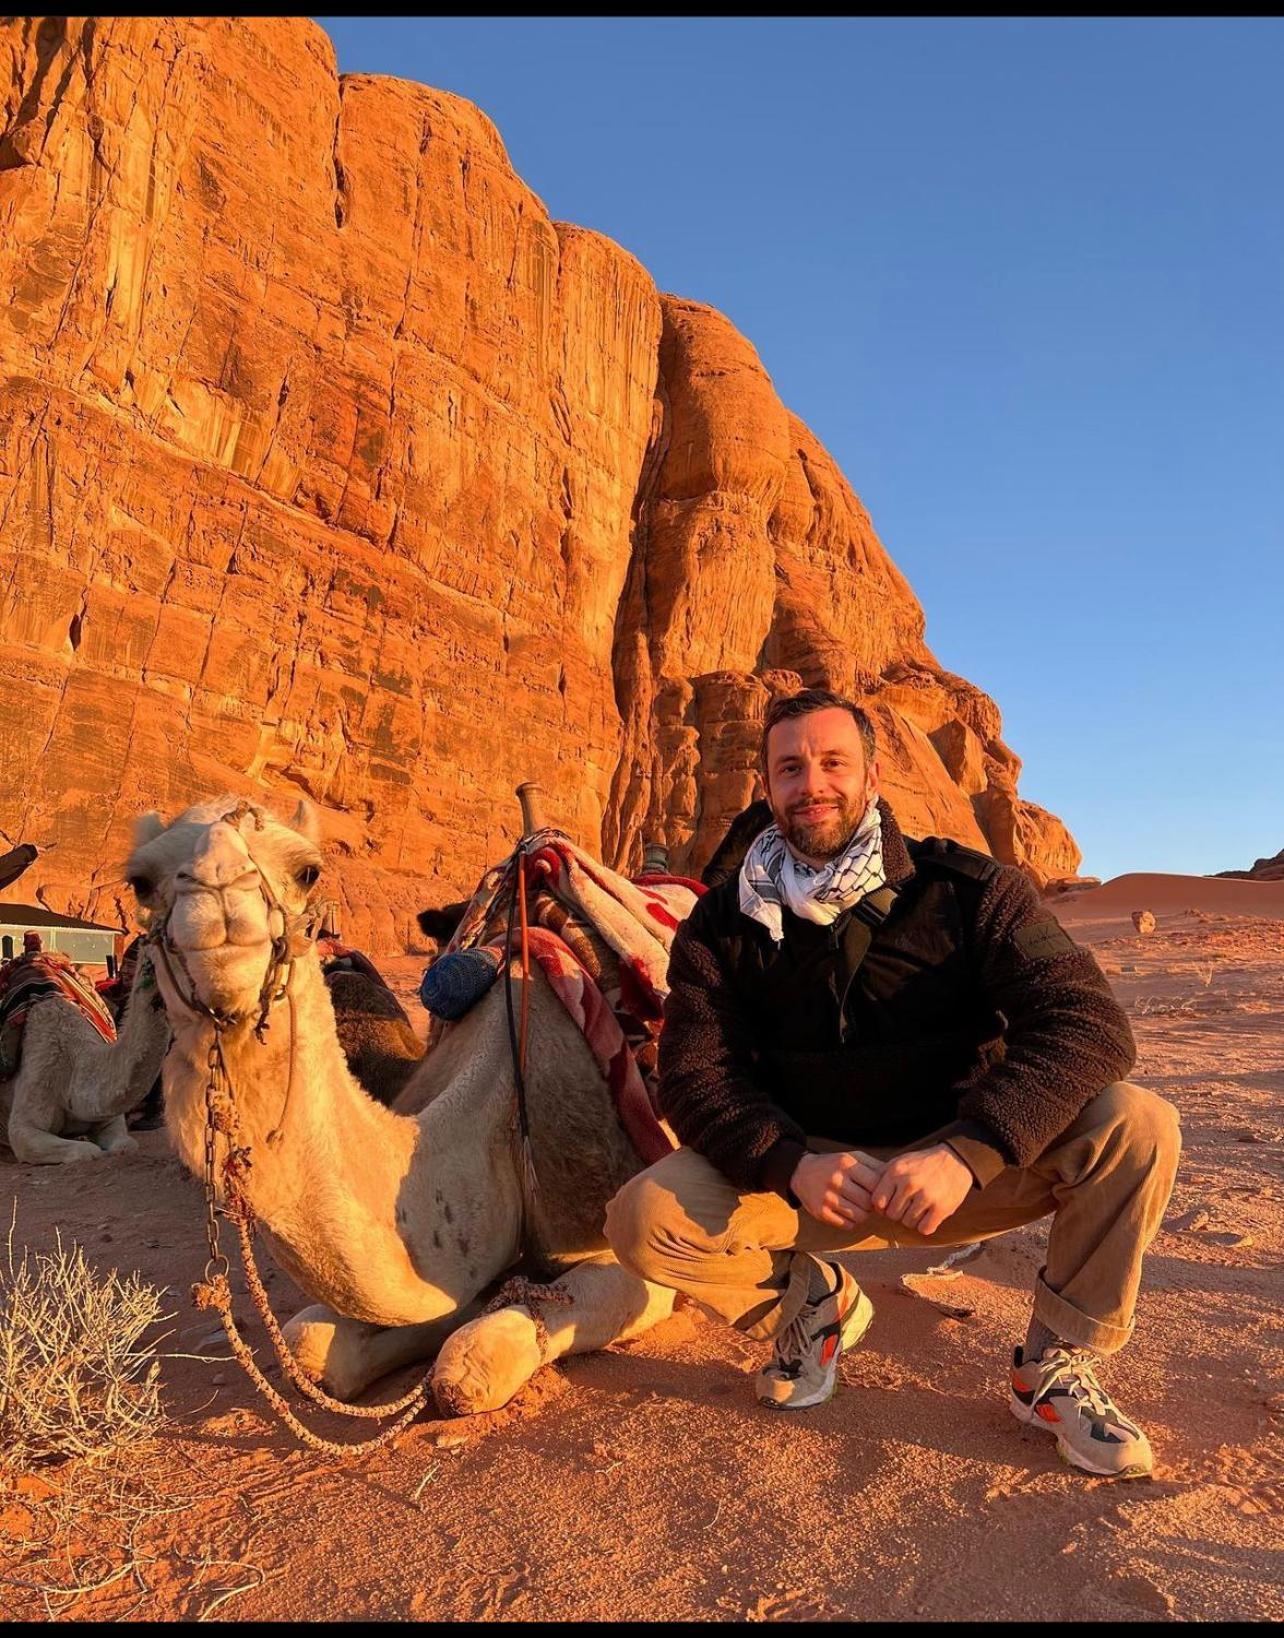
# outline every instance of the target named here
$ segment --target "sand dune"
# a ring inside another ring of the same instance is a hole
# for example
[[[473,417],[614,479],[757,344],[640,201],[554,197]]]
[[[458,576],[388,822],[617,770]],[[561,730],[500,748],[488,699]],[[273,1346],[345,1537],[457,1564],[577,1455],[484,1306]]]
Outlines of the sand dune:
[[[1257,881],[1176,874],[1135,872],[1112,878],[1099,887],[1083,889],[1050,902],[1057,916],[1067,927],[1129,916],[1135,910],[1148,909],[1159,917],[1198,911],[1203,914],[1242,918],[1284,920],[1284,881]]]

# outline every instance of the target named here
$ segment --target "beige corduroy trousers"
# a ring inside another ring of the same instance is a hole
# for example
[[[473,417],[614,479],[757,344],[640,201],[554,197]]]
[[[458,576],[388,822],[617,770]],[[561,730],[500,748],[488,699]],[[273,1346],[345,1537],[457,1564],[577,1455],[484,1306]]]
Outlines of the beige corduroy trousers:
[[[636,1176],[609,1202],[606,1234],[620,1262],[646,1279],[685,1293],[753,1338],[770,1339],[793,1320],[806,1298],[811,1263],[794,1252],[874,1251],[894,1247],[945,1248],[984,1239],[1052,1215],[1045,1263],[1035,1282],[1034,1313],[1059,1339],[1104,1354],[1120,1349],[1131,1334],[1144,1252],[1157,1231],[1171,1193],[1181,1144],[1177,1111],[1163,1099],[1129,1082],[1109,1085],[1030,1167],[1008,1167],[984,1188],[976,1188],[930,1238],[874,1215],[857,1229],[826,1226],[774,1193],[742,1193],[697,1152],[683,1147]],[[843,1145],[815,1141],[814,1148],[840,1149]],[[866,1150],[887,1159],[897,1150]]]

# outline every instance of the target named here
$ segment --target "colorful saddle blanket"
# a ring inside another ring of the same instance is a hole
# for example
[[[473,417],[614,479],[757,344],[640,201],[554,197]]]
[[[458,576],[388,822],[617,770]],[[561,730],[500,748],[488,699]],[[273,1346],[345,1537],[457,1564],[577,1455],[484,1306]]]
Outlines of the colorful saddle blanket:
[[[657,1057],[670,947],[678,926],[705,889],[700,883],[670,876],[629,879],[610,873],[558,831],[542,831],[533,839],[526,856],[528,947],[554,991],[584,1035],[611,1092],[622,1123],[640,1156],[650,1164],[675,1146],[657,1114]],[[440,962],[463,950],[484,953],[500,971],[507,940],[515,854],[484,876]],[[516,920],[513,929],[514,955],[521,951]]]
[[[9,1078],[17,1072],[21,1059],[22,1032],[31,1006],[51,997],[60,997],[75,1004],[108,1043],[116,1041],[116,1029],[108,1006],[91,984],[77,973],[67,958],[54,952],[41,952],[20,956],[0,966],[0,1075]]]

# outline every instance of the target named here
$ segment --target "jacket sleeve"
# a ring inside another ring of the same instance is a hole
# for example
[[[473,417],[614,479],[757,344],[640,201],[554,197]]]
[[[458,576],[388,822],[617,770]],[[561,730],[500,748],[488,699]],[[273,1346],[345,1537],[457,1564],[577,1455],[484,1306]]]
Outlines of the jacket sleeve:
[[[982,1187],[1006,1164],[1029,1165],[1076,1120],[1088,1103],[1108,1085],[1123,1078],[1135,1064],[1136,1050],[1130,1026],[1092,954],[1076,945],[1039,898],[1031,883],[1016,869],[1004,868],[987,884],[979,904],[972,949],[983,998],[1006,1018],[1004,1057],[967,1088],[960,1099],[958,1125],[939,1135],[965,1159]]]
[[[713,940],[706,934],[701,902],[680,927],[672,945],[668,977],[669,989],[659,1047],[659,1096],[662,1112],[683,1144],[703,1155],[737,1187],[746,1191],[774,1190],[797,1205],[788,1185],[795,1166],[807,1147],[805,1132],[763,1093],[753,1073],[753,1034],[744,1007],[730,985]]]

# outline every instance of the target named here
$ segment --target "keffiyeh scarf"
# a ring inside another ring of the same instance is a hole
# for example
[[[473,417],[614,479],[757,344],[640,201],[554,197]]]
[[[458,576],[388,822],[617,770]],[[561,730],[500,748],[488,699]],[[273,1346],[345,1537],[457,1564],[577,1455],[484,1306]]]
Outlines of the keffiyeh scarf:
[[[795,857],[775,823],[760,834],[744,859],[739,876],[739,904],[743,913],[765,926],[776,943],[783,942],[783,908],[786,904],[794,914],[813,923],[828,924],[885,883],[881,818],[875,797],[869,805],[853,837],[843,852],[824,866],[816,870]]]

